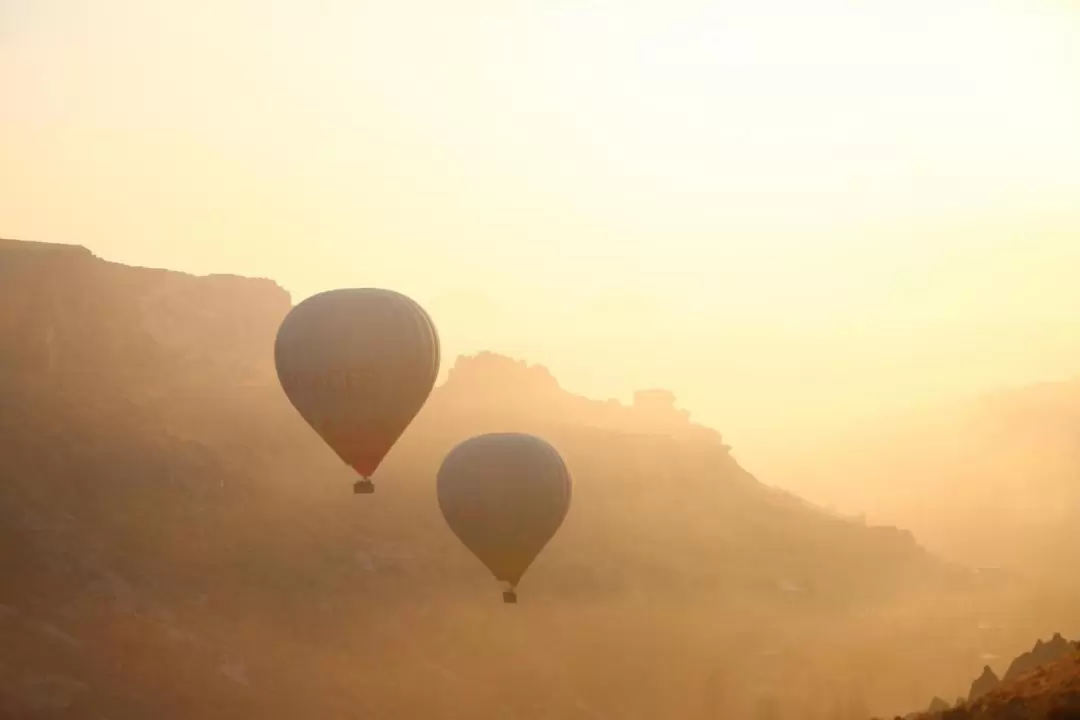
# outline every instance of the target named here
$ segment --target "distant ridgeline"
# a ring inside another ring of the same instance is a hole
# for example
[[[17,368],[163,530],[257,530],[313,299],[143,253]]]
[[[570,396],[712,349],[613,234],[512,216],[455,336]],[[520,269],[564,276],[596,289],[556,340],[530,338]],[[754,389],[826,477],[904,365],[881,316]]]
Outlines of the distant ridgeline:
[[[226,275],[195,276],[172,271],[132,267],[104,261],[82,246],[0,240],[0,371],[37,374],[90,374],[103,381],[152,373],[198,384],[271,382],[273,366],[265,353],[252,353],[252,348],[270,349],[278,325],[291,305],[289,295],[273,281]]]
[[[716,430],[691,422],[689,412],[676,407],[676,398],[670,391],[661,389],[640,390],[635,392],[632,405],[627,406],[616,400],[599,401],[571,394],[563,389],[547,368],[488,352],[482,352],[475,355],[458,357],[436,402],[451,404],[469,413],[495,413],[514,416],[529,415],[542,416],[553,422],[585,426],[627,433],[649,435],[658,434],[674,436],[705,443],[729,450]]]
[[[274,372],[274,340],[291,303],[288,293],[269,280],[195,275],[111,264],[78,247],[2,241],[0,251],[0,633],[0,717],[38,717],[45,686],[76,688],[55,703],[70,717],[236,718],[363,717],[579,717],[583,712],[610,717],[745,717],[757,701],[754,673],[776,672],[811,689],[821,686],[819,653],[841,651],[834,635],[817,642],[784,642],[782,620],[809,613],[808,627],[913,589],[935,593],[955,576],[902,529],[847,522],[757,480],[739,465],[717,431],[694,423],[667,390],[639,391],[630,405],[575,396],[561,388],[548,369],[486,352],[460,358],[386,461],[377,502],[356,504],[348,486],[355,477],[290,407]],[[481,432],[533,432],[556,446],[574,475],[574,504],[557,536],[530,574],[529,602],[512,618],[494,605],[479,564],[452,539],[439,512],[433,489],[439,465],[452,446]],[[814,693],[792,690],[784,708],[806,711]],[[744,651],[775,644],[800,649],[781,656]],[[902,672],[934,674],[919,656]],[[810,720],[832,716],[798,712]]]
[[[34,375],[69,374],[91,375],[98,379],[121,378],[129,384],[152,373],[152,381],[167,377],[197,384],[276,384],[271,351],[277,328],[291,306],[290,295],[273,281],[228,275],[196,276],[179,272],[126,266],[101,260],[83,246],[0,240],[0,370]],[[597,401],[566,393],[546,368],[486,352],[458,358],[444,387],[443,400],[468,412],[543,415],[554,421],[641,434],[666,433],[722,445],[719,432],[691,422],[688,411],[677,408],[671,391],[655,389],[637,391],[630,407],[615,400]],[[361,382],[345,373],[322,377],[300,376],[283,378],[287,382],[342,389]]]
[[[909,720],[1008,720],[1012,718],[1080,718],[1080,643],[1067,641],[1060,633],[1055,633],[1049,643],[1039,639],[1031,651],[1020,654],[1012,661],[1003,677],[999,678],[990,666],[984,666],[982,673],[972,682],[966,698],[959,698],[952,707],[939,697],[935,697],[925,713],[914,712],[905,717]],[[1051,712],[1055,707],[1058,712],[1072,712],[1076,714],[1055,716]],[[1050,682],[1051,675],[1056,682]]]

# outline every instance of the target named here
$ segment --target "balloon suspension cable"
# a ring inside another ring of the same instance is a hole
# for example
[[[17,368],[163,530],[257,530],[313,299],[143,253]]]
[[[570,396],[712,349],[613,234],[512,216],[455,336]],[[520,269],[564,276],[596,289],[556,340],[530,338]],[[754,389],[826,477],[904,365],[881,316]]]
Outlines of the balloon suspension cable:
[[[503,602],[509,604],[517,604],[516,584],[509,582],[503,582]]]

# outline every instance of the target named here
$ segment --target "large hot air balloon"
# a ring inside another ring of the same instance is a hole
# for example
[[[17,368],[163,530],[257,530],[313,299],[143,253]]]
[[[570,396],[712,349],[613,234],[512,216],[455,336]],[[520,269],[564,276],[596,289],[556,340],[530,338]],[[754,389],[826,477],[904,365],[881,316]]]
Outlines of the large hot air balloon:
[[[512,433],[478,435],[459,444],[445,457],[437,477],[437,492],[440,508],[450,528],[464,544],[506,587],[503,594],[505,602],[516,602],[516,586],[530,565],[559,528],[570,506],[572,479],[560,454],[547,442],[532,435]]]
[[[410,298],[389,290],[364,288],[331,290],[310,297],[293,308],[281,323],[275,342],[275,364],[283,390],[303,418],[341,458],[362,477],[353,487],[356,493],[374,492],[370,477],[428,399],[439,371],[440,353],[438,334],[428,314]]]

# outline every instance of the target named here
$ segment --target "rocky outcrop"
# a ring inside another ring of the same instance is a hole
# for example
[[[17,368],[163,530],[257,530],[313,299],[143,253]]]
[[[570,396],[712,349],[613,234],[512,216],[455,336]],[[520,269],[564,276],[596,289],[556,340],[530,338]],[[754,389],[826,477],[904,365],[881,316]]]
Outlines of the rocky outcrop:
[[[691,422],[690,413],[677,407],[674,394],[666,390],[655,389],[636,391],[632,405],[625,405],[615,400],[599,401],[577,396],[565,391],[547,368],[487,352],[459,357],[449,372],[446,383],[439,388],[432,402],[452,404],[459,411],[481,414],[497,413],[500,417],[543,418],[547,421],[639,435],[663,435],[711,444],[726,453],[729,449],[716,430]]]
[[[928,712],[939,712],[947,710],[951,707],[947,701],[939,697],[934,697],[929,706]]]
[[[1037,641],[1032,651],[1016,656],[1006,673],[1000,680],[989,666],[985,666],[981,675],[973,682],[967,699],[959,698],[951,709],[940,697],[935,697],[926,713],[915,713],[908,717],[924,720],[1046,720],[1050,718],[1080,718],[1080,643],[1069,642],[1059,633],[1055,633],[1049,642]]]
[[[960,707],[932,716],[932,720],[1075,720],[1080,717],[1080,652],[1071,652],[1054,661],[1024,673]]]
[[[973,702],[994,689],[1000,684],[1000,680],[989,666],[984,666],[984,670],[980,676],[974,680],[968,694],[967,702]]]
[[[1055,633],[1050,641],[1045,643],[1040,638],[1031,651],[1020,655],[1013,660],[1002,679],[1003,682],[1009,682],[1033,670],[1039,666],[1053,662],[1077,650],[1077,644],[1069,642],[1059,633]]]
[[[132,267],[103,261],[84,247],[0,240],[0,372],[36,376],[59,382],[65,377],[83,376],[107,383],[123,382],[127,386],[163,382],[202,385],[273,383],[272,345],[278,325],[291,306],[289,294],[272,281],[225,275],[198,276],[163,270]]]

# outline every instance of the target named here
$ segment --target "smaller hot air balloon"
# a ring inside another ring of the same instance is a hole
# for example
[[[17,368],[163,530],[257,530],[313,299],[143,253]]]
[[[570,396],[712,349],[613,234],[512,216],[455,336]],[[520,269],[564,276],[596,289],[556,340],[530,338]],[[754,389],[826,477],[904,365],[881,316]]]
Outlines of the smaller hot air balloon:
[[[505,585],[503,602],[516,603],[516,586],[528,568],[560,527],[569,509],[572,491],[572,479],[561,456],[549,443],[532,435],[516,433],[497,433],[477,436],[458,444],[444,459],[437,476],[437,495],[440,508],[451,530],[474,555]]]
[[[439,338],[430,317],[417,303],[402,294],[377,288],[335,289],[308,298],[290,310],[279,328],[274,348],[275,362],[281,384],[292,405],[339,457],[362,477],[353,487],[356,493],[374,492],[370,477],[425,403],[436,381],[440,359]]]

